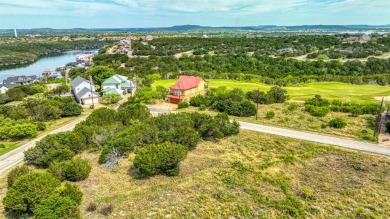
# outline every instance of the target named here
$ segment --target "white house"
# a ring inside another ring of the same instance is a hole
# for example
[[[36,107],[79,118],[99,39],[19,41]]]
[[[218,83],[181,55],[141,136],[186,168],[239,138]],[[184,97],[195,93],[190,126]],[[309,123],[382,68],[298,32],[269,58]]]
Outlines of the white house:
[[[5,94],[8,90],[8,88],[4,85],[0,85],[0,94]]]
[[[134,94],[136,88],[135,84],[126,77],[121,75],[117,74],[107,79],[102,83],[103,89],[103,93],[106,94],[115,94],[122,95],[126,93]]]
[[[87,104],[87,105],[100,102],[99,101],[99,96],[95,91],[95,87],[93,83],[79,76],[74,79],[71,82],[72,89],[72,93],[74,94],[77,101],[77,102]]]
[[[0,94],[5,94],[9,89],[14,87],[18,85],[16,84],[0,84]]]

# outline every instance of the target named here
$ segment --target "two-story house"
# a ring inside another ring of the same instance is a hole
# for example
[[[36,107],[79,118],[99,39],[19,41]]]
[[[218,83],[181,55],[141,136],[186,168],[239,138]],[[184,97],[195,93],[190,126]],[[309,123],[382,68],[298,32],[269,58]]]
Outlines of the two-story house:
[[[98,103],[99,101],[99,97],[98,93],[95,92],[95,85],[90,81],[79,76],[77,77],[71,81],[72,91],[77,101],[77,102],[89,105],[89,104]]]
[[[107,79],[102,83],[103,89],[103,94],[116,94],[121,96],[122,95],[126,93],[134,94],[134,93],[136,89],[136,85],[130,80],[126,77],[121,75],[115,74],[115,75]]]
[[[195,76],[180,76],[176,83],[170,87],[170,91],[167,97],[170,103],[172,103],[176,104],[183,100],[185,101],[189,101],[191,97],[199,95],[204,95],[206,92],[208,87],[205,80],[203,78]]]

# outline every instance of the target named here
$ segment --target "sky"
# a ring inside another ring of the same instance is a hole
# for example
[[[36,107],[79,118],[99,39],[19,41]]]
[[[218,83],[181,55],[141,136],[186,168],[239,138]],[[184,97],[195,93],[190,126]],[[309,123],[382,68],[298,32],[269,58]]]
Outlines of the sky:
[[[390,0],[0,0],[0,29],[43,28],[122,28],[145,27],[167,27],[177,25],[232,26],[284,25],[300,25],[331,24],[339,25],[348,24],[368,24],[375,25],[390,24]]]

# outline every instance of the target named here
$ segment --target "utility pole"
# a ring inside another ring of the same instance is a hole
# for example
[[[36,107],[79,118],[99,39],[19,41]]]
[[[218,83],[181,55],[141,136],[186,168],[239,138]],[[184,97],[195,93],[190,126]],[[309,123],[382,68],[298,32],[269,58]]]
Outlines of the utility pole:
[[[381,103],[378,113],[376,122],[374,131],[374,135],[375,137],[380,134],[380,129],[381,129],[380,125],[381,121],[381,115],[382,109],[384,106],[384,98],[383,96]]]
[[[89,76],[90,82],[90,89],[92,101],[92,104],[90,108],[93,109],[94,109],[94,100],[92,86],[93,80],[92,79],[92,75]]]
[[[259,93],[260,91],[258,87],[258,91],[256,95],[257,95],[256,98],[256,106],[257,104],[256,109],[256,121],[258,118],[258,114],[259,102],[260,96],[259,98]]]

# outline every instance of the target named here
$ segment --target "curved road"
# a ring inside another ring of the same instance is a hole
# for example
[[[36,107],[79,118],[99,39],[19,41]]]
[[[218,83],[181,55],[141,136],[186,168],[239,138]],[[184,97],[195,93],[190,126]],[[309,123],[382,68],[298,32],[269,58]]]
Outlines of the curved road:
[[[243,122],[239,122],[241,126],[241,129],[249,130],[271,134],[287,137],[331,145],[337,146],[345,148],[363,151],[383,155],[390,156],[390,147],[382,146],[378,144],[369,143],[335,137],[292,130],[288,129]],[[44,138],[47,134],[46,134],[23,145],[8,153],[4,155],[0,156],[0,174],[14,166],[23,160],[24,155],[24,151],[34,146],[36,142]],[[52,134],[64,131],[69,131],[73,129],[78,122],[85,120],[86,117],[82,117],[49,133]],[[170,112],[163,112],[159,110],[153,110],[153,108],[149,108],[154,114],[168,113]]]
[[[54,134],[60,132],[73,130],[74,127],[80,122],[86,119],[86,117],[81,117],[72,122],[65,125],[47,134],[41,136],[17,148],[1,156],[0,157],[0,174],[14,166],[23,160],[24,156],[24,151],[25,151],[30,148],[35,146],[35,143],[43,138],[49,134]]]
[[[324,135],[316,134],[305,132],[292,130],[288,129],[269,126],[254,124],[253,123],[239,122],[242,129],[250,130],[255,131],[288,137],[320,143],[342,147],[357,150],[379,154],[383,155],[390,156],[390,147],[384,146],[377,144],[365,142],[358,141],[347,139]]]

